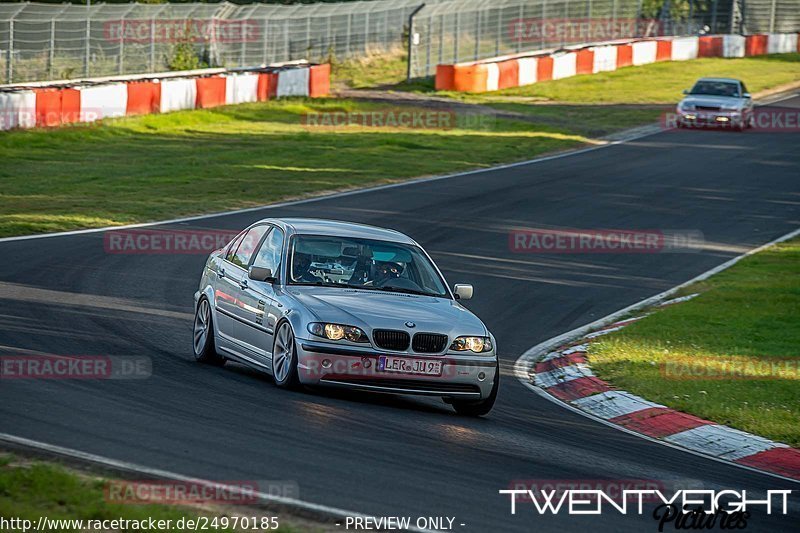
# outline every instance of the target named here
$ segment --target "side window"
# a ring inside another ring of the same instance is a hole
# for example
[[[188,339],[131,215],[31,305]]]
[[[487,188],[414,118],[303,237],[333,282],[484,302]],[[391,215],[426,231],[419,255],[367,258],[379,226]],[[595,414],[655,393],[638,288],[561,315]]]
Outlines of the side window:
[[[281,229],[274,228],[264,241],[253,263],[254,266],[263,267],[271,269],[275,277],[279,271],[284,235]]]
[[[745,82],[741,82],[741,86],[742,96],[746,93],[748,93],[748,92],[744,83]]]
[[[233,256],[245,234],[243,231],[242,233],[235,237],[231,244],[228,246],[225,257],[226,261],[232,261]]]
[[[246,269],[255,249],[258,245],[262,238],[269,228],[269,226],[262,225],[254,227],[247,231],[236,249],[236,252],[228,260],[242,268]]]

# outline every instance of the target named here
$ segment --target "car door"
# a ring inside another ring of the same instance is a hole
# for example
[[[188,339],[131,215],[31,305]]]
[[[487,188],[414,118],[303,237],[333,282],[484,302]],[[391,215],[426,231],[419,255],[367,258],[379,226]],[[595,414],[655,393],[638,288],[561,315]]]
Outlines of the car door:
[[[247,232],[243,232],[234,239],[217,262],[216,269],[216,279],[214,283],[214,304],[216,313],[217,330],[222,338],[231,342],[235,342],[235,333],[236,325],[235,312],[237,292],[239,282],[234,266],[230,261]]]
[[[271,364],[271,355],[274,331],[278,317],[278,311],[273,284],[267,281],[260,281],[248,279],[241,296],[243,313],[242,318],[241,334],[242,342],[252,351],[258,354],[267,365]],[[284,239],[284,232],[279,228],[273,227],[262,241],[249,266],[256,266],[270,269],[275,277],[279,276]]]
[[[228,254],[224,263],[224,271],[218,282],[219,287],[217,291],[220,306],[217,311],[231,320],[231,340],[241,347],[249,348],[245,339],[249,332],[246,326],[252,314],[247,302],[246,291],[248,281],[247,268],[264,235],[268,232],[270,226],[263,224],[252,227],[246,231],[233,252]]]

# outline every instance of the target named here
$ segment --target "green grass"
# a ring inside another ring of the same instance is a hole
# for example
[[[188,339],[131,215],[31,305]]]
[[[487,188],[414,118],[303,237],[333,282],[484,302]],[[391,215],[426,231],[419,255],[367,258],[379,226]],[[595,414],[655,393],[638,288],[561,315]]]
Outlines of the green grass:
[[[179,531],[175,526],[180,518],[195,519],[199,516],[232,516],[207,506],[202,510],[195,508],[160,505],[116,504],[107,502],[104,496],[104,488],[108,480],[80,474],[51,463],[21,461],[10,455],[2,455],[0,459],[0,516],[7,518],[18,518],[32,521],[34,526],[42,515],[50,519],[116,520],[120,518],[130,520],[172,520],[172,527],[163,531]],[[258,509],[244,506],[235,513],[245,516],[262,516]],[[300,530],[283,524],[276,531],[287,533]],[[65,527],[57,530],[61,532],[79,531]],[[231,529],[220,529],[217,531],[234,531]]]
[[[192,214],[263,205],[283,199],[492,165],[529,158],[545,152],[570,148],[587,141],[575,128],[558,128],[507,119],[455,129],[421,129],[352,126],[337,128],[307,127],[302,122],[303,113],[322,111],[375,111],[391,106],[334,99],[300,100],[296,99],[106,121],[102,124],[74,125],[58,129],[13,131],[0,134],[0,236],[54,231],[156,220]]]
[[[677,102],[682,96],[682,90],[690,88],[699,77],[731,77],[743,80],[752,93],[800,80],[800,54],[793,53],[733,59],[723,58],[707,58],[688,61],[655,63],[647,65],[628,67],[612,72],[576,76],[560,80],[548,81],[500,91],[470,95],[459,93],[446,93],[452,96],[469,101],[488,103],[496,103],[505,101],[550,102],[585,104],[665,104]]]
[[[800,318],[800,240],[792,240],[745,259],[730,269],[683,291],[703,293],[693,300],[665,308],[593,344],[590,353],[590,362],[597,375],[619,387],[654,401],[707,419],[795,446],[800,448]],[[670,362],[682,365],[690,363],[695,370],[716,369],[717,379],[681,379],[684,366],[664,367]],[[747,379],[719,379],[720,362],[729,362]],[[779,363],[779,371],[760,371],[759,363]]]
[[[331,82],[334,87],[345,87],[358,89],[391,86],[405,82],[407,74],[407,52],[398,50],[397,51],[348,59],[342,61],[332,60]]]

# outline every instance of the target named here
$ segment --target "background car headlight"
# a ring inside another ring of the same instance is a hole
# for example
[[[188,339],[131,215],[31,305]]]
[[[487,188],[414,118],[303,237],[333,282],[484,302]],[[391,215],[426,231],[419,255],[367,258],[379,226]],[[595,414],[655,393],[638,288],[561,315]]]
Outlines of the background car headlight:
[[[451,345],[450,349],[456,351],[472,351],[476,353],[487,352],[492,350],[492,343],[490,337],[483,337],[463,336],[455,339]]]
[[[359,327],[329,323],[310,323],[307,330],[313,335],[333,340],[339,340],[344,339],[353,342],[359,342],[364,343],[368,342],[367,336]]]

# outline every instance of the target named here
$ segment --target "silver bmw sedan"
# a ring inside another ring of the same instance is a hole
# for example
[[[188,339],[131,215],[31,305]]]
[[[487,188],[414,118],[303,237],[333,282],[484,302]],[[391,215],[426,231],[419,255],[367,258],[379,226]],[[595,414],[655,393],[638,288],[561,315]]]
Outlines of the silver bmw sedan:
[[[678,127],[719,127],[732,128],[741,131],[754,125],[754,105],[751,97],[742,81],[729,78],[700,78],[691,89],[683,91],[686,96],[677,104]]]
[[[460,304],[473,296],[472,285],[458,284],[451,290],[427,253],[413,239],[396,231],[346,222],[312,219],[263,219],[244,230],[225,247],[212,253],[206,262],[195,299],[193,341],[194,357],[201,362],[220,366],[231,359],[271,374],[279,388],[324,385],[380,392],[443,397],[460,414],[479,416],[490,412],[499,388],[499,371],[495,340],[482,321]]]

